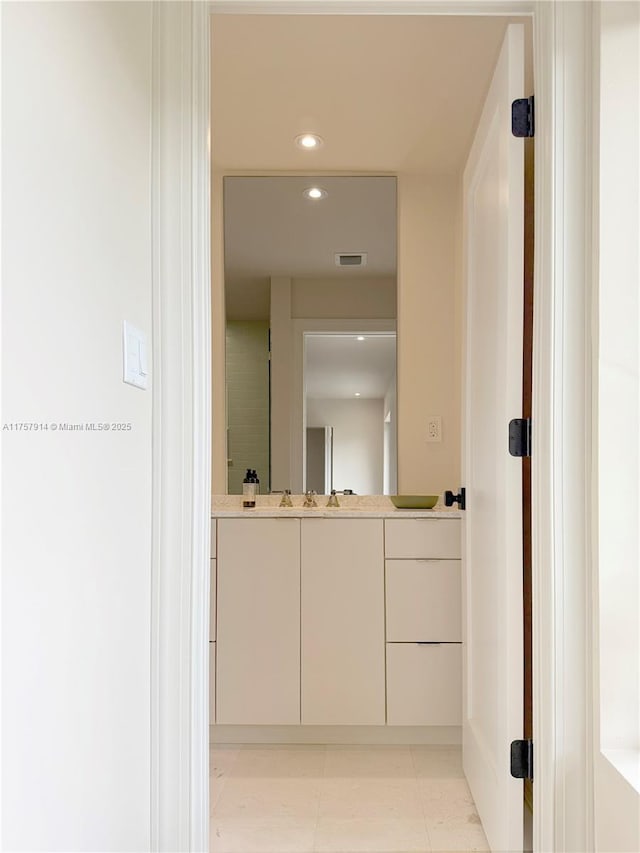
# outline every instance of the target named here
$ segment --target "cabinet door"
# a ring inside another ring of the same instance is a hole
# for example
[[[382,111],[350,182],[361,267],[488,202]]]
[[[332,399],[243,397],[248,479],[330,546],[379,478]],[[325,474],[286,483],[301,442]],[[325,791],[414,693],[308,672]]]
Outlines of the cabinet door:
[[[459,560],[386,560],[386,636],[388,642],[402,642],[425,641],[461,642],[461,565]]]
[[[428,726],[460,726],[462,719],[462,697],[461,644],[444,643],[440,644],[388,643],[387,648],[387,717],[389,725]]]
[[[216,629],[217,607],[216,599],[217,593],[217,575],[216,560],[212,559],[210,563],[210,634],[209,638],[211,642],[216,640]]]
[[[218,566],[216,723],[221,724],[298,724],[300,719],[300,522],[296,519],[251,519],[220,519],[218,525]]]
[[[385,723],[385,672],[383,527],[381,519],[304,519],[302,525],[302,721],[306,724],[380,725]]]

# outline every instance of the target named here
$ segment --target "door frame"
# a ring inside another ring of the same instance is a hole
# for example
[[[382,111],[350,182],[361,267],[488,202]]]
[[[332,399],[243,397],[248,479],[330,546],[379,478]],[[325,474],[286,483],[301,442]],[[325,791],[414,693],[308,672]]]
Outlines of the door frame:
[[[534,851],[593,850],[592,659],[589,593],[592,573],[590,560],[591,416],[592,216],[595,85],[598,68],[592,33],[593,4],[586,2],[531,2],[520,0],[209,0],[172,3],[154,2],[153,238],[154,368],[156,390],[154,400],[152,616],[152,850],[206,851],[208,842],[208,620],[212,347],[221,345],[211,337],[210,120],[210,14],[524,15],[533,17],[536,112],[533,439],[532,478],[534,735],[536,766],[535,772]]]

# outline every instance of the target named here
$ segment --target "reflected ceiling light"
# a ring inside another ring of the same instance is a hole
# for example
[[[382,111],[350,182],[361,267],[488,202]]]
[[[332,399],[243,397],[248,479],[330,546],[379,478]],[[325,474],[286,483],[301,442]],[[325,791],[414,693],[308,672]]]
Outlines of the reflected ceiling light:
[[[355,392],[354,396],[356,397],[360,397],[361,395],[361,393],[359,392]]]
[[[317,200],[326,198],[328,196],[328,192],[322,188],[318,187],[311,187],[304,190],[303,195],[307,198],[313,200]]]
[[[304,150],[315,150],[319,148],[323,145],[323,141],[321,137],[317,135],[309,133],[305,133],[296,137],[295,142],[298,147]]]
[[[365,337],[363,336],[357,336],[357,341],[365,341]]]

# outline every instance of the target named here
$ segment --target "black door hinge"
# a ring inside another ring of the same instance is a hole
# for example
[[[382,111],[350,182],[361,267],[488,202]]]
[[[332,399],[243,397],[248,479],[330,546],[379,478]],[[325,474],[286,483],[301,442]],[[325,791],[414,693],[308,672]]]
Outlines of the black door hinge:
[[[464,487],[462,487],[456,496],[452,491],[445,491],[444,495],[445,501],[445,505],[448,507],[452,507],[454,503],[458,503],[460,510],[466,510],[466,491]]]
[[[510,752],[510,770],[511,774],[514,778],[521,779],[533,780],[533,741],[528,738],[523,740],[516,740],[511,743]]]
[[[512,104],[512,134],[516,137],[533,137],[535,128],[534,123],[534,96],[515,100]]]
[[[509,433],[508,442],[510,455],[517,457],[531,457],[531,419],[512,419],[509,424]]]

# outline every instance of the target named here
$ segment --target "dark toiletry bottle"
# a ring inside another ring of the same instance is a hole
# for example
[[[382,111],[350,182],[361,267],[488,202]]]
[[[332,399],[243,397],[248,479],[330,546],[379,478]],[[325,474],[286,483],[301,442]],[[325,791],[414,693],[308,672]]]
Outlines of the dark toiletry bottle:
[[[256,495],[257,487],[254,473],[251,469],[247,469],[243,484],[243,508],[255,508],[256,504]]]

